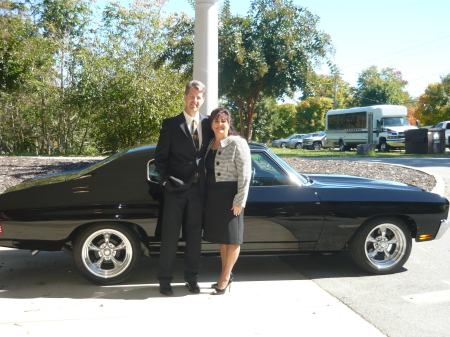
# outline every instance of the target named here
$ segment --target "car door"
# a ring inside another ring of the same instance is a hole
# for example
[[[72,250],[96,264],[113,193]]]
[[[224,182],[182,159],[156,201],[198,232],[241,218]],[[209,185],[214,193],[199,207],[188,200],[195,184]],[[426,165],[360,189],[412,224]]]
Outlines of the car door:
[[[321,233],[324,218],[320,201],[314,190],[308,184],[302,185],[287,172],[277,158],[270,156],[264,151],[253,151],[251,155],[252,159],[252,178],[247,202],[244,212],[245,217],[244,244],[241,248],[242,253],[262,252],[266,251],[284,253],[303,251],[312,251]]]

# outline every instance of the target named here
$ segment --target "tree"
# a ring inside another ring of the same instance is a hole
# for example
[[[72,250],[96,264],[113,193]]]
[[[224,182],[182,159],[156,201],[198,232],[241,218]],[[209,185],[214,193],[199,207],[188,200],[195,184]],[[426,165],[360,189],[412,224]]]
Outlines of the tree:
[[[309,74],[313,71],[313,66],[327,59],[332,48],[329,36],[317,28],[319,18],[300,6],[296,5],[290,0],[253,0],[247,16],[232,15],[230,11],[230,1],[226,0],[220,13],[219,32],[219,96],[235,101],[239,112],[240,131],[249,141],[252,137],[252,124],[257,105],[261,97],[280,98],[287,94],[290,95],[306,86]],[[166,49],[159,59],[159,65],[167,62],[174,68],[189,72],[192,68],[193,60],[193,22],[184,17],[171,27],[170,40]]]
[[[1,150],[5,152],[24,151],[35,148],[37,154],[45,135],[40,132],[39,117],[42,111],[38,108],[43,92],[50,92],[51,82],[49,78],[53,73],[52,67],[54,63],[53,56],[54,50],[52,45],[39,33],[39,29],[35,26],[30,18],[29,8],[20,2],[12,1],[0,1],[0,103],[1,107],[0,114],[0,142]]]
[[[156,142],[163,119],[179,113],[183,107],[182,94],[185,82],[183,75],[164,66],[155,70],[154,61],[166,43],[161,32],[166,21],[173,18],[165,18],[161,13],[161,1],[150,1],[145,3],[135,2],[128,10],[116,3],[108,4],[103,14],[104,28],[98,32],[99,36],[91,42],[93,47],[84,56],[83,67],[79,74],[73,94],[74,103],[90,112],[90,124],[87,132],[98,150],[104,153],[111,153],[120,149],[144,143]]]
[[[355,91],[354,106],[368,106],[382,104],[394,104],[403,105],[405,101],[410,99],[409,95],[405,89],[408,82],[403,79],[401,72],[391,68],[383,68],[380,72],[376,66],[372,66],[360,72],[358,79],[356,88],[354,88]]]
[[[416,111],[416,115],[419,120],[421,125],[435,125],[444,120],[450,120],[450,74],[442,77],[440,82],[429,84],[424,93],[419,98],[418,107]]]
[[[297,132],[303,133],[307,133],[325,130],[325,118],[326,112],[332,109],[333,102],[331,98],[323,97],[307,97],[306,100],[299,102],[296,108],[297,110],[297,121],[298,125]]]
[[[294,104],[277,104],[276,100],[272,98],[265,98],[260,101],[255,110],[254,125],[254,137],[256,141],[267,142],[273,139],[282,138],[297,132],[297,126],[296,109]]]
[[[267,97],[281,98],[286,94],[292,95],[295,91],[306,87],[309,73],[313,71],[314,64],[327,59],[328,54],[332,49],[329,36],[316,28],[320,18],[302,7],[294,4],[291,0],[254,0],[246,17],[237,16],[230,14],[230,2],[226,0],[221,15],[219,42],[219,94],[235,99],[239,108],[241,132],[249,141],[252,137],[252,123],[255,111],[260,95]],[[247,122],[244,127],[244,114]]]
[[[340,75],[327,75],[311,73],[307,83],[307,87],[302,90],[302,95],[301,100],[304,100],[308,97],[314,97],[319,98],[321,97],[333,99],[333,109],[344,109],[352,106],[353,98],[350,83],[344,81]],[[336,102],[336,106],[334,106],[334,99]]]

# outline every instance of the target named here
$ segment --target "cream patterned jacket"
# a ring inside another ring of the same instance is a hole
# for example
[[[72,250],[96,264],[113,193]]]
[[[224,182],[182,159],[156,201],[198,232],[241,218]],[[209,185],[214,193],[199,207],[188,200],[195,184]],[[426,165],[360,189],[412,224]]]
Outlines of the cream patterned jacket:
[[[250,149],[246,140],[238,136],[234,136],[232,135],[220,141],[219,147],[216,153],[215,162],[215,178],[216,182],[238,181],[238,191],[233,201],[233,205],[245,207],[247,199],[251,176],[251,162]],[[206,156],[214,143],[214,137],[207,148]]]

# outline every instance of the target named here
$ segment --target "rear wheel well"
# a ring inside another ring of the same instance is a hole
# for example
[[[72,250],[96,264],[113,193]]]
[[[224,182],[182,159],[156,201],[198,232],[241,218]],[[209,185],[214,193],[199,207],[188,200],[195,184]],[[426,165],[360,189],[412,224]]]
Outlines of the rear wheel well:
[[[138,238],[141,243],[148,245],[148,237],[143,229],[138,225],[130,222],[124,221],[96,221],[94,222],[86,223],[77,227],[73,231],[70,235],[67,241],[71,243],[73,247],[77,238],[85,229],[89,227],[94,225],[108,223],[112,223],[124,226],[134,232]]]

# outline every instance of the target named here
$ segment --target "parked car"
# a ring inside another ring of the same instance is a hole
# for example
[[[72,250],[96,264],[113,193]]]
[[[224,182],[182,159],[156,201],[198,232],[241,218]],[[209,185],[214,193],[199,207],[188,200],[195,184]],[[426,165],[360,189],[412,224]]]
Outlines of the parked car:
[[[434,127],[436,128],[440,128],[445,129],[445,142],[447,147],[450,147],[450,121],[443,121],[445,122],[440,122],[439,124]]]
[[[448,221],[449,203],[446,198],[406,184],[342,175],[303,175],[295,171],[265,146],[251,144],[252,173],[250,190],[245,211],[245,226],[244,243],[241,247],[241,255],[286,255],[347,250],[358,266],[374,274],[388,274],[399,270],[409,258],[413,239],[417,242],[434,240],[443,235],[450,225]],[[158,183],[159,177],[154,164],[155,146],[147,146],[122,151],[104,160],[82,169],[30,179],[5,191],[0,197],[0,246],[31,250],[33,254],[43,251],[63,251],[73,255],[77,269],[86,279],[98,284],[113,284],[125,281],[138,266],[138,261],[143,252],[152,257],[159,256],[163,193]],[[218,245],[204,242],[202,248],[203,255],[219,256]],[[184,250],[184,243],[180,242],[179,249],[180,255]]]
[[[302,143],[303,148],[308,149],[320,150],[323,146],[326,141],[326,131],[322,131],[310,137],[305,137],[303,140],[303,145]]]
[[[272,147],[286,148],[285,147],[287,142],[291,139],[295,137],[300,137],[304,135],[305,134],[294,134],[285,138],[279,139],[274,140],[272,143]]]
[[[302,143],[304,138],[307,137],[313,134],[301,134],[297,136],[290,139],[286,144],[286,148],[295,149],[301,149],[302,147]]]

